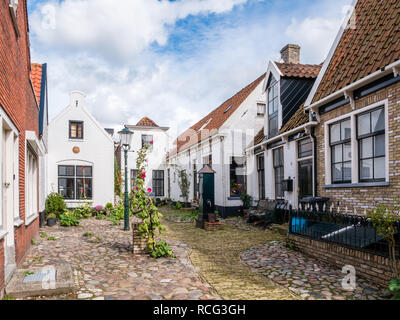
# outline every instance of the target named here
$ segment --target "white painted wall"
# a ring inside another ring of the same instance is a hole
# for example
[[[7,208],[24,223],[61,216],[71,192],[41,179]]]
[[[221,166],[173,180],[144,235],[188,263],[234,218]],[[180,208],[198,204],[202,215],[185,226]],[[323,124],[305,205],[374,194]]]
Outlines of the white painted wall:
[[[168,198],[167,181],[168,181],[166,161],[166,156],[168,149],[169,138],[167,134],[167,128],[157,128],[130,126],[125,126],[135,133],[134,134],[132,140],[132,145],[131,149],[128,153],[128,189],[130,193],[132,184],[131,177],[131,169],[138,169],[136,164],[137,158],[137,153],[142,147],[142,135],[153,135],[153,150],[148,154],[145,184],[146,189],[150,188],[153,189],[152,179],[153,177],[153,170],[164,170],[164,196],[159,198]],[[121,154],[121,173],[124,179],[125,175],[125,167],[124,152],[122,149]],[[126,186],[122,185],[122,191],[124,192]]]
[[[85,107],[85,94],[75,91],[70,94],[70,105],[58,116],[50,122],[48,129],[49,130],[48,145],[49,149],[48,158],[48,193],[54,192],[58,192],[58,165],[82,165],[93,166],[93,179],[92,183],[93,195],[92,206],[103,205],[109,202],[113,204],[114,192],[114,143],[108,133],[104,130],[93,116],[89,113]],[[69,120],[84,121],[84,140],[69,140]],[[75,200],[73,201],[66,201],[69,207],[75,207],[81,205],[82,201]],[[76,154],[72,151],[74,147],[79,147],[80,153]]]
[[[211,147],[210,144],[210,139],[206,139],[199,144],[191,147],[170,158],[171,180],[171,199],[177,201],[183,201],[178,183],[178,176],[175,172],[174,166],[178,164],[180,170],[185,169],[191,174],[190,198],[189,201],[193,201],[193,183],[194,179],[193,174],[193,164],[196,163],[198,172],[203,166],[203,158],[212,153],[212,168],[216,171],[215,178],[215,205],[223,207],[237,207],[242,205],[241,199],[232,199],[230,196],[230,160],[232,156],[245,156],[245,149],[254,139],[255,135],[262,129],[264,121],[264,116],[257,116],[257,102],[266,100],[262,93],[262,89],[263,83],[260,83],[247,98],[222,126],[217,133],[211,139]]]

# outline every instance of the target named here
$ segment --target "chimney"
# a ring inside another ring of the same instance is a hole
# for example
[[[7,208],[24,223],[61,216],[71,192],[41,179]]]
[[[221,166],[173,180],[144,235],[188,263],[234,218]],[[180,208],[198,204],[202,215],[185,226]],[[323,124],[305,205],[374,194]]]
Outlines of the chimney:
[[[281,51],[281,57],[285,64],[286,63],[290,63],[299,64],[300,62],[300,47],[299,45],[291,44],[287,44]]]

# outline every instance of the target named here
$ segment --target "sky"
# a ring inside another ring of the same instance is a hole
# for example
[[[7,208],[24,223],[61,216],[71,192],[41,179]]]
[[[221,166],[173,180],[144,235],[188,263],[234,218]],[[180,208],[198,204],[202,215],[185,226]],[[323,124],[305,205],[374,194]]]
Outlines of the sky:
[[[325,60],[351,1],[346,0],[117,0],[28,0],[32,62],[48,64],[49,115],[51,120],[69,104],[69,92],[73,90],[83,91],[86,95],[86,106],[103,127],[121,129],[124,124],[135,124],[144,116],[151,118],[159,125],[171,127],[170,136],[174,137],[195,123],[266,71],[268,60],[280,61],[280,49],[289,43],[301,45],[301,63],[318,64]]]

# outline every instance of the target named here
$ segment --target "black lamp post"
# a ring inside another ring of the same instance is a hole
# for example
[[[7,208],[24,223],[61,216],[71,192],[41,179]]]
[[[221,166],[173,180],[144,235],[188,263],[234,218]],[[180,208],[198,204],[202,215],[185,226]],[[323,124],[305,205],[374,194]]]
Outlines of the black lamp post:
[[[124,128],[123,130],[119,132],[120,138],[120,143],[124,151],[125,163],[125,178],[124,211],[124,228],[125,232],[130,230],[129,221],[129,204],[128,185],[127,180],[128,182],[128,164],[127,166],[128,152],[131,147],[132,138],[134,133],[130,130],[128,128]]]

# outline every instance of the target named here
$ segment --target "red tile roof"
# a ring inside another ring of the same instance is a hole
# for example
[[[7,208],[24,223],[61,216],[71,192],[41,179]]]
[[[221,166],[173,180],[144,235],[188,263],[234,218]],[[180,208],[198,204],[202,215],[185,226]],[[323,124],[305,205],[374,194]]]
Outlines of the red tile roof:
[[[264,132],[264,126],[257,134],[254,139],[254,145],[258,145],[259,144],[263,141],[265,137]]]
[[[309,121],[309,114],[304,112],[304,102],[290,119],[281,129],[278,134],[282,134],[290,131],[305,124]]]
[[[317,78],[318,75],[320,71],[322,65],[297,64],[293,63],[283,63],[275,62],[275,63],[285,78],[286,77],[307,78]]]
[[[155,122],[147,117],[143,117],[136,125],[136,126],[149,127],[159,127]]]
[[[381,69],[400,59],[400,0],[358,0],[355,9],[355,19],[350,19],[349,23],[355,21],[355,26],[350,26],[345,29],[316,92],[314,96],[313,102],[315,102]]]
[[[181,134],[175,142],[177,148],[171,151],[169,155],[172,155],[185,149],[203,140],[204,140],[217,133],[217,132],[225,122],[238,108],[265,78],[266,74],[265,73],[240,91],[194,125]]]
[[[31,65],[31,79],[32,81],[35,94],[38,104],[40,104],[41,83],[42,79],[42,66],[41,64],[33,63]]]

